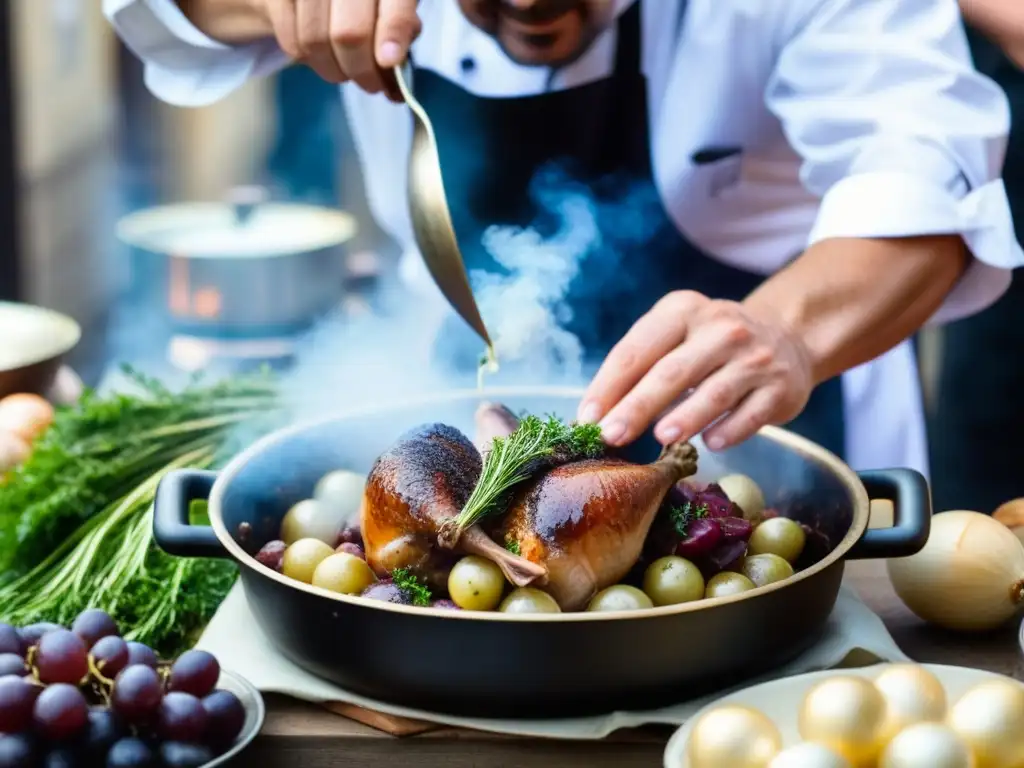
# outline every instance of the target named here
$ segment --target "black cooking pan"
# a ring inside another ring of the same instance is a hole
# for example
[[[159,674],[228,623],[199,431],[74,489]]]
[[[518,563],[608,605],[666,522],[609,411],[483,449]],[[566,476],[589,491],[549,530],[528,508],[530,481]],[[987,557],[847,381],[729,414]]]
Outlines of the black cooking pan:
[[[19,392],[46,395],[54,382],[64,355],[76,346],[81,336],[81,329],[74,320],[57,312],[32,305],[0,302],[0,397]]]
[[[815,641],[833,610],[846,558],[885,558],[909,555],[921,549],[929,533],[930,497],[924,478],[908,469],[857,474],[821,447],[781,429],[769,428],[739,447],[716,455],[702,450],[699,479],[710,480],[732,471],[746,473],[761,485],[769,502],[792,516],[816,525],[833,542],[830,554],[787,581],[728,598],[618,614],[586,613],[519,615],[451,611],[390,604],[335,594],[292,581],[257,563],[250,554],[277,535],[281,519],[292,504],[311,495],[318,478],[338,467],[367,472],[377,456],[408,428],[426,422],[446,422],[471,434],[479,393],[457,392],[409,403],[363,410],[272,434],[233,460],[223,472],[181,471],[169,475],[158,488],[154,522],[155,540],[168,552],[181,556],[228,557],[238,560],[246,596],[261,628],[290,660],[352,692],[378,700],[434,711],[494,717],[561,717],[665,705],[716,689],[785,663]],[[513,388],[487,391],[487,396],[516,410],[572,418],[582,392],[562,389]],[[868,530],[869,498],[893,501],[896,521],[893,529]],[[189,502],[208,498],[212,528],[187,525]],[[653,460],[658,448],[649,437],[634,446],[636,460]],[[240,537],[242,523],[252,528]]]

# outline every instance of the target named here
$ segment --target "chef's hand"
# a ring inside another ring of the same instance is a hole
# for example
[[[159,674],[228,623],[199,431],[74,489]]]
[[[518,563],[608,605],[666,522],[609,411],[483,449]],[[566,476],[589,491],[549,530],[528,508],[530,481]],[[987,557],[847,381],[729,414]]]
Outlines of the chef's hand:
[[[776,319],[755,316],[740,303],[710,299],[692,291],[681,291],[668,294],[640,319],[609,354],[589,388],[580,407],[579,419],[588,422],[600,421],[606,442],[621,446],[637,438],[656,419],[655,437],[665,445],[704,433],[705,444],[714,451],[742,442],[766,424],[783,424],[799,414],[807,402],[814,384],[810,355],[800,340],[790,335]]]
[[[403,62],[412,43],[421,31],[421,24],[416,12],[417,0],[255,0],[262,4],[280,46],[293,59],[309,66],[327,81],[338,83],[351,81],[369,93],[385,92],[395,101],[402,99],[389,70]]]

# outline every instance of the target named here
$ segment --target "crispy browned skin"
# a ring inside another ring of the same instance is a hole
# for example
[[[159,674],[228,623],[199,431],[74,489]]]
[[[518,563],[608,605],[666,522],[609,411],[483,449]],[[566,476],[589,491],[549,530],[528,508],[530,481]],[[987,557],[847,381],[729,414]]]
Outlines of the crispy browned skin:
[[[645,539],[664,497],[676,482],[696,472],[696,451],[689,443],[669,446],[658,461],[648,465],[631,464],[617,459],[603,459],[583,461],[555,468],[528,484],[518,493],[498,535],[517,542],[522,555],[533,562],[545,565],[549,573],[546,589],[565,611],[581,610],[599,590],[616,583],[626,575],[639,558]]]
[[[378,575],[383,576],[398,568],[408,568],[438,589],[443,588],[452,563],[451,555],[437,546],[437,535],[444,522],[458,515],[479,479],[481,468],[480,453],[460,431],[443,424],[431,424],[411,430],[378,458],[368,477],[361,510],[361,527],[367,561]],[[511,582],[521,585],[544,579],[546,568],[514,555],[492,540],[475,525],[464,533],[459,546],[460,552],[481,555],[496,562]]]

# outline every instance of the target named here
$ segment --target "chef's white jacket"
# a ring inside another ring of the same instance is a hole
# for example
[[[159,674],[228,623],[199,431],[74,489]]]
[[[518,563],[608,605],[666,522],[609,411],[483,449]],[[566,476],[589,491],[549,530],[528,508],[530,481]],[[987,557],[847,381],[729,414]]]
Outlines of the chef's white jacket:
[[[956,0],[647,0],[643,7],[643,67],[647,75],[654,175],[666,208],[688,239],[727,264],[768,275],[810,244],[833,237],[888,237],[956,233],[965,239],[975,259],[934,320],[950,320],[978,311],[994,301],[1008,286],[1011,268],[1024,264],[1000,175],[1010,117],[1003,91],[973,69]],[[269,74],[288,63],[272,40],[228,48],[193,28],[172,0],[104,0],[104,10],[127,45],[144,60],[147,86],[162,100],[183,106],[211,104],[251,78]],[[558,72],[552,85],[548,69],[523,67],[507,59],[495,42],[464,19],[455,0],[420,0],[423,33],[412,48],[417,63],[480,95],[511,97],[580,85],[611,74],[617,33],[612,25],[578,61]],[[920,389],[912,350],[907,342],[877,360],[843,375],[847,458],[856,469],[907,466],[928,471]],[[371,209],[380,224],[406,249],[403,272],[414,283],[428,280],[414,246],[405,199],[405,177],[412,122],[404,107],[344,85],[346,110],[361,159]],[[693,153],[707,147],[743,147],[742,154],[695,167]],[[621,13],[633,0],[616,0]],[[476,66],[460,66],[469,57]]]

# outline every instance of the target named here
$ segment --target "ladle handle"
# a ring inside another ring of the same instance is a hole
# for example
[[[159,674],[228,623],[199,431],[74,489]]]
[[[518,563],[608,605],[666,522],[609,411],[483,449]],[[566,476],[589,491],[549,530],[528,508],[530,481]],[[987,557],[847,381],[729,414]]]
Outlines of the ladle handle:
[[[847,559],[883,559],[903,557],[915,554],[923,548],[929,537],[932,511],[930,492],[927,481],[919,472],[907,469],[888,469],[858,472],[870,500],[887,500],[892,502],[894,510],[894,525],[888,528],[869,528],[847,554]]]

